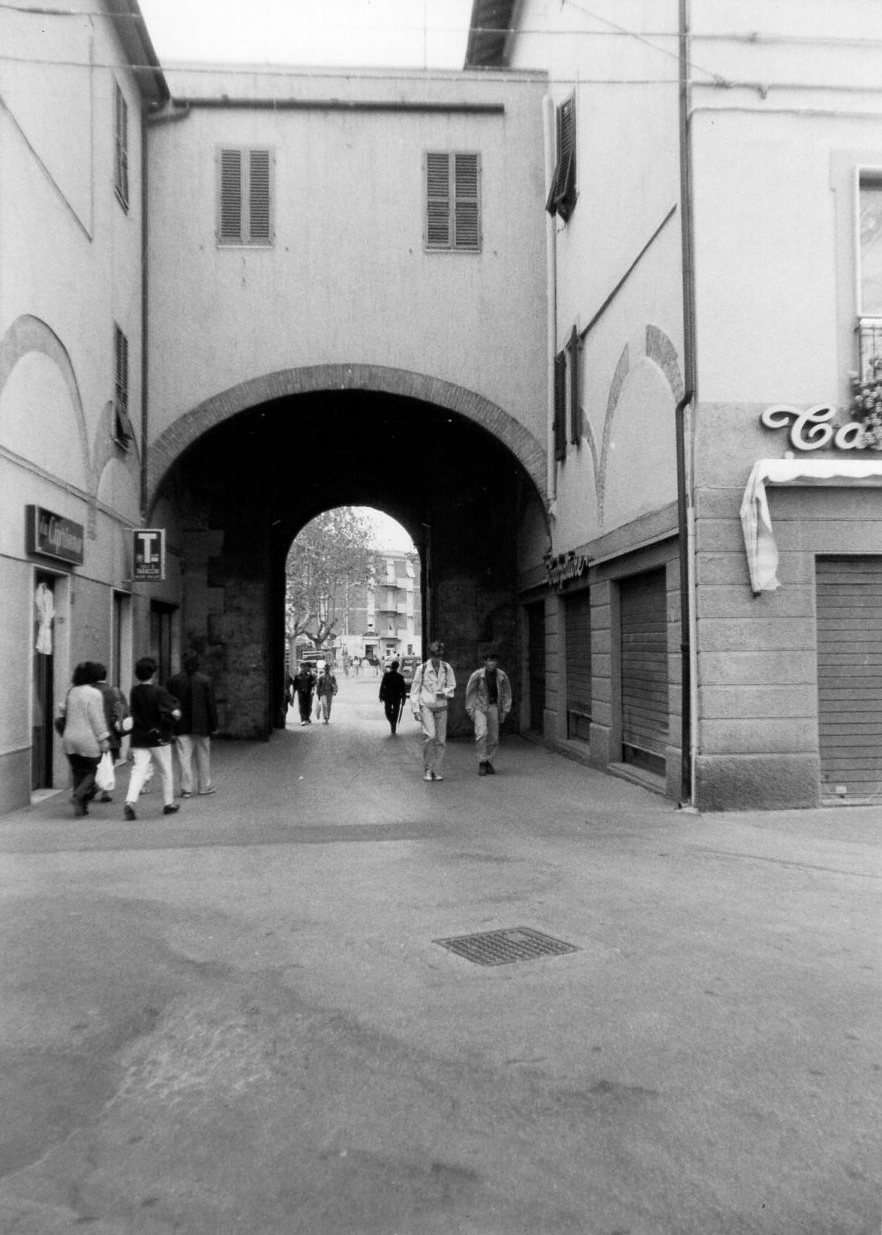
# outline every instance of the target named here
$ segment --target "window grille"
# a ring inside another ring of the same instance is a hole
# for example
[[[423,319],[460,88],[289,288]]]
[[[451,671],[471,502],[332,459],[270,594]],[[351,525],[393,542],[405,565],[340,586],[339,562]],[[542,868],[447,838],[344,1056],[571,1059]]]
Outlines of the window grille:
[[[427,153],[425,162],[426,212],[425,247],[432,250],[480,251],[481,243],[480,208],[480,163],[478,154]]]
[[[129,199],[128,156],[128,107],[121,89],[118,83],[114,83],[114,130],[115,152],[115,193],[124,209],[128,211]]]
[[[235,149],[225,148],[219,152],[219,169],[218,242],[222,244],[241,245],[269,245],[273,242],[272,214],[271,150],[262,148]]]
[[[545,209],[552,215],[558,214],[566,223],[572,215],[577,200],[576,179],[576,129],[575,96],[571,96],[557,108],[557,160]]]

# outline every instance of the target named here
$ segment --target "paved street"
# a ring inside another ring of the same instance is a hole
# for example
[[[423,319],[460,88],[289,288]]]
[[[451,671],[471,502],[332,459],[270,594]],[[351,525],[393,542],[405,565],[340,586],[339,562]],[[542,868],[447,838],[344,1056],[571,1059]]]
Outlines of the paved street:
[[[444,783],[422,782],[419,735],[407,712],[398,738],[389,737],[374,679],[342,678],[331,724],[300,728],[296,718],[268,744],[215,743],[216,796],[185,801],[178,816],[163,818],[157,784],[131,824],[122,823],[122,796],[75,822],[66,792],[0,820],[0,1233],[54,1235],[84,1229],[97,1235],[738,1235],[878,1235],[880,1187],[879,808],[698,817],[633,785],[591,771],[519,739],[505,739],[494,778],[478,779],[469,743],[451,744]],[[439,946],[438,939],[529,926],[578,950],[488,968]]]

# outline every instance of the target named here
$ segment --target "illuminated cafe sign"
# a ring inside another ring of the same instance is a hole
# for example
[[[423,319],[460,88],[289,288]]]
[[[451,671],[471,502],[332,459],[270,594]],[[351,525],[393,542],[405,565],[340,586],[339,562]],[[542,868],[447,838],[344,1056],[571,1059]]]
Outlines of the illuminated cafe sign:
[[[83,526],[36,505],[26,505],[27,552],[51,557],[71,564],[82,565],[84,560],[84,536],[85,530]]]
[[[562,590],[569,582],[580,577],[587,571],[589,564],[589,558],[583,554],[578,555],[572,550],[565,554],[560,554],[556,556],[548,554],[545,558],[545,563],[548,585]]]
[[[770,429],[787,428],[790,423],[789,437],[792,448],[802,451],[810,451],[831,447],[847,450],[877,449],[871,437],[868,441],[865,424],[853,421],[838,425],[832,424],[837,412],[836,407],[824,404],[814,406],[804,411],[791,405],[777,404],[766,409],[761,415],[761,424]]]

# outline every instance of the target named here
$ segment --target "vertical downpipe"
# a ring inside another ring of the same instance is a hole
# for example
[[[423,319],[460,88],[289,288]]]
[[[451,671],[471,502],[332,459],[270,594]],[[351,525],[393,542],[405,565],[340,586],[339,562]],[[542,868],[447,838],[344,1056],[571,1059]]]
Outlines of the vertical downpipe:
[[[689,0],[679,0],[679,141],[684,377],[684,392],[675,410],[678,524],[681,612],[681,806],[694,802],[694,759],[693,744],[695,659],[694,620],[694,516],[691,461],[692,415],[687,417],[687,408],[694,414],[696,386],[694,243],[690,119],[691,93],[689,83],[690,59]]]
[[[546,211],[546,292],[547,314],[547,474],[546,478],[548,511],[551,515],[556,498],[556,466],[554,442],[554,419],[555,409],[554,386],[554,359],[557,348],[556,280],[556,217]],[[543,99],[543,122],[546,195],[550,192],[556,161],[556,112],[554,100],[546,95]]]
[[[142,525],[146,524],[147,517],[148,479],[148,271],[148,237],[147,136],[148,128],[143,106],[140,110],[141,146],[140,155],[141,195],[141,406],[140,508]]]

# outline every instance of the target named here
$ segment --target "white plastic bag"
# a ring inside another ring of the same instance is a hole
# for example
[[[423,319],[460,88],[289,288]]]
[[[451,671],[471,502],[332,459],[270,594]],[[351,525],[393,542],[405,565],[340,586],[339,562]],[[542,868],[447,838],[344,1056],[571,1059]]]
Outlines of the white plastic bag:
[[[103,753],[98,765],[95,776],[95,782],[98,790],[105,793],[109,793],[113,791],[115,787],[115,776],[113,759],[111,753],[108,751]]]

